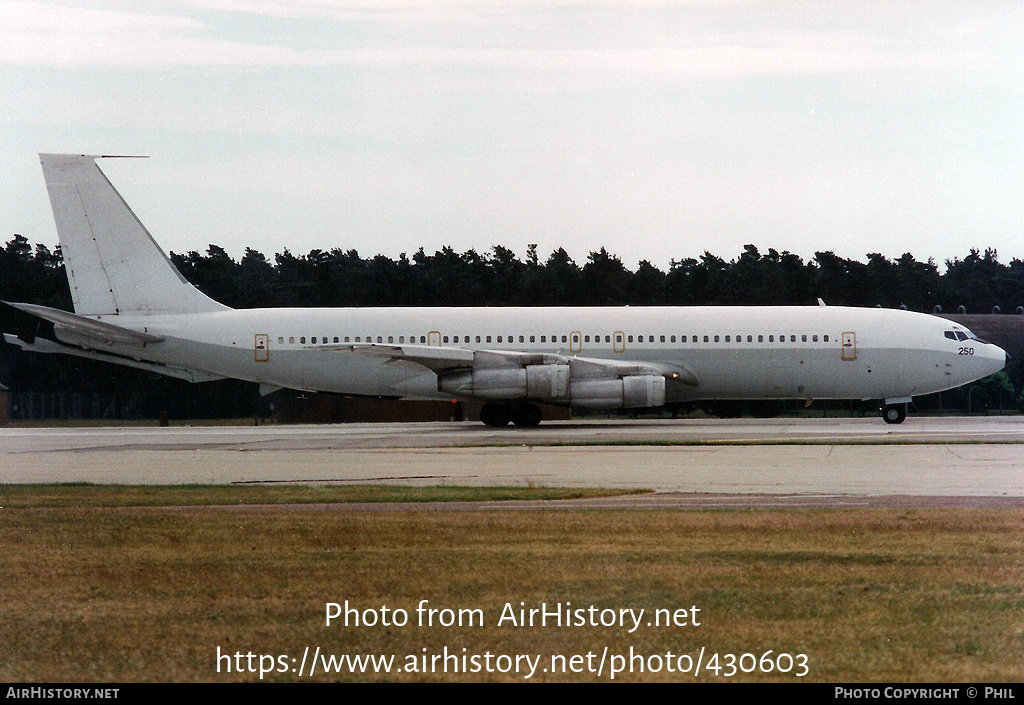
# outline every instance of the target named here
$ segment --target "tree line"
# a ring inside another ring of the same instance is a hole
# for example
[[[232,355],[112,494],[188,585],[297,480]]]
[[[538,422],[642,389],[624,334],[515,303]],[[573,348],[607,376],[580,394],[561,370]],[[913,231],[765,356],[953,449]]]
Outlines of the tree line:
[[[483,254],[471,249],[461,253],[447,246],[429,255],[422,248],[412,255],[362,257],[356,250],[314,250],[299,256],[286,249],[270,258],[249,247],[237,262],[223,248],[211,244],[205,253],[170,254],[171,261],[185,277],[212,298],[235,308],[277,307],[420,306],[767,305],[810,305],[819,297],[832,305],[900,307],[931,313],[937,305],[945,312],[955,312],[961,306],[971,313],[989,313],[995,306],[1008,313],[1024,304],[1024,260],[1001,263],[995,249],[970,250],[966,257],[947,260],[942,272],[932,258],[921,262],[908,252],[895,260],[873,252],[863,262],[820,250],[808,261],[790,252],[771,249],[762,254],[753,244],[729,261],[707,251],[698,258],[673,259],[664,271],[644,259],[633,271],[605,248],[591,252],[581,266],[561,247],[541,261],[535,244],[528,247],[525,261],[500,244]],[[59,246],[53,251],[18,234],[0,250],[0,296],[4,300],[31,302],[71,309]]]
[[[315,250],[297,256],[286,249],[270,258],[251,247],[236,261],[221,247],[211,243],[205,252],[170,253],[170,260],[187,279],[212,298],[234,308],[278,307],[449,306],[741,305],[813,305],[818,297],[831,305],[902,307],[918,311],[988,313],[997,308],[1009,314],[1024,304],[1024,261],[1000,262],[995,249],[971,250],[965,257],[947,260],[942,271],[932,258],[922,262],[908,252],[895,260],[870,252],[863,261],[841,257],[830,251],[819,251],[806,260],[793,253],[747,245],[732,260],[707,252],[696,258],[673,259],[665,271],[645,260],[632,270],[605,248],[591,252],[580,265],[561,247],[542,260],[535,245],[529,245],[524,260],[500,244],[483,253],[471,249],[461,253],[447,246],[429,255],[423,250],[393,259],[383,255],[363,257],[355,250]],[[54,250],[16,234],[0,251],[0,300],[35,303],[70,310],[72,306],[59,246]],[[0,346],[0,381],[15,390],[108,389],[156,376],[130,369],[111,376],[100,363],[57,356],[23,355],[15,360],[12,346]],[[40,322],[7,306],[0,306],[0,330],[28,336],[40,331]],[[217,392],[243,405],[252,403],[247,392]],[[199,400],[196,410],[217,409],[220,403]],[[177,385],[185,383],[162,379],[142,385]],[[192,398],[203,395],[199,387],[190,387]]]
[[[962,306],[969,312],[1011,311],[1024,303],[1024,260],[1001,263],[995,250],[971,250],[966,257],[946,261],[943,273],[932,259],[920,262],[909,252],[894,260],[877,253],[868,254],[865,263],[822,250],[806,261],[793,253],[771,249],[762,254],[755,245],[746,245],[740,255],[729,261],[707,251],[698,258],[673,259],[664,271],[644,259],[633,271],[605,248],[591,252],[581,266],[561,247],[541,261],[535,244],[528,247],[525,261],[501,245],[483,254],[471,249],[461,253],[447,246],[429,255],[422,248],[410,257],[404,252],[395,260],[380,254],[366,259],[354,250],[313,250],[305,255],[295,255],[286,249],[272,259],[249,247],[237,262],[219,246],[210,245],[206,253],[171,254],[171,259],[184,276],[213,298],[235,308],[286,306],[317,307],[372,306],[474,306],[715,305],[812,305],[819,297],[834,305],[898,307],[930,312],[937,306],[950,313]]]

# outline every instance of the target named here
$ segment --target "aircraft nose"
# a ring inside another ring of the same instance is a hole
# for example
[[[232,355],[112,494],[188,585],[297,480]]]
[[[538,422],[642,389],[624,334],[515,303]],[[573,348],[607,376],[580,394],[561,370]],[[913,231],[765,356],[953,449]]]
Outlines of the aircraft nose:
[[[1010,359],[1008,353],[998,346],[992,345],[992,359],[994,363],[998,365],[998,368],[994,369],[992,373],[997,372],[1005,368],[1008,364]]]

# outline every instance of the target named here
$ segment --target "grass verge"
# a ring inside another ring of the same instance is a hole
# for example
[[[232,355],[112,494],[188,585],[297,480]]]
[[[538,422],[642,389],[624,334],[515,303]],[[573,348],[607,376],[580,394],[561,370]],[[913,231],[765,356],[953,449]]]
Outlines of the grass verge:
[[[377,485],[316,486],[310,485],[286,485],[268,486],[255,484],[146,486],[130,485],[99,485],[88,483],[69,483],[65,484],[0,484],[0,508],[83,507],[143,507],[217,505],[444,502],[475,502],[521,500],[565,500],[649,493],[649,490],[630,490],[518,487],[429,486],[425,487]]]
[[[5,500],[0,516],[4,617],[0,622],[0,681],[257,681],[259,664],[269,667],[262,680],[310,680],[295,673],[307,646],[325,656],[378,655],[395,659],[388,673],[348,668],[314,675],[313,680],[523,681],[527,671],[498,672],[499,656],[529,655],[540,659],[533,681],[608,681],[610,656],[600,677],[595,673],[601,654],[641,656],[615,679],[668,681],[1004,682],[1024,679],[1024,510],[861,510],[712,512],[486,511],[314,511],[301,508],[247,507],[218,510],[105,507],[12,508]],[[566,604],[601,615],[620,615],[620,610],[645,610],[638,629],[596,624],[527,626],[501,619],[502,614]],[[808,676],[756,670],[726,676],[728,654],[762,655],[807,654]],[[654,611],[696,607],[700,625],[671,626],[649,624]],[[326,602],[347,603],[360,612],[361,625],[325,624]],[[702,674],[667,671],[668,654],[696,656],[705,651]],[[462,673],[460,657],[492,655],[493,672]],[[407,611],[408,624],[383,626],[383,608]],[[578,657],[579,670],[550,671],[556,656]],[[422,601],[435,612],[430,625],[417,623]],[[456,661],[433,660],[447,649]],[[412,669],[426,655],[428,670]],[[707,670],[714,653],[719,672]]]

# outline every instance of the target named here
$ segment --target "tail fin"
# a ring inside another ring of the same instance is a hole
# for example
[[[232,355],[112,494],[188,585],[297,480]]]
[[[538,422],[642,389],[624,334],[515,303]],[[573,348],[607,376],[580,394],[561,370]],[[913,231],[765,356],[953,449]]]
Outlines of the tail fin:
[[[137,315],[220,311],[228,308],[209,298],[185,280],[96,164],[97,156],[79,155],[41,154],[40,158],[55,220],[75,310],[80,315]]]

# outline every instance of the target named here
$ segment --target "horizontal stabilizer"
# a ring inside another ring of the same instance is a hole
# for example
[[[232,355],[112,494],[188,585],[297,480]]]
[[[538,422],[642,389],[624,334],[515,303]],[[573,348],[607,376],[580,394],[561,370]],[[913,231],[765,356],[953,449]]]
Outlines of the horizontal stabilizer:
[[[52,322],[63,329],[70,330],[79,335],[109,344],[118,344],[141,345],[163,341],[162,337],[130,329],[82,316],[65,311],[44,306],[31,304],[4,302],[13,307]]]
[[[193,383],[213,381],[226,378],[224,376],[199,370],[143,361],[110,354],[63,345],[48,339],[37,338],[32,342],[25,341],[11,334],[3,334],[5,341],[10,344],[15,345],[28,352],[47,354],[63,354],[120,365],[136,368],[184,380]]]

